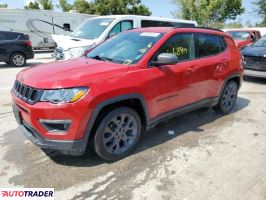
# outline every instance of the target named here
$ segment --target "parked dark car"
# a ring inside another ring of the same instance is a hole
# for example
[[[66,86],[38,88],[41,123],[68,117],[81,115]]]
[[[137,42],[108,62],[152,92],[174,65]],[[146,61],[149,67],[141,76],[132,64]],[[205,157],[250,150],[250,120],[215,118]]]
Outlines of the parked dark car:
[[[28,36],[22,33],[5,31],[0,31],[0,62],[5,62],[8,64],[15,66],[20,67],[25,65],[27,59],[32,59],[34,56],[32,45],[31,41],[30,41]]]
[[[243,49],[242,51],[243,59],[243,65],[245,70],[244,73],[247,76],[261,77],[266,78],[266,36],[262,37],[262,38],[252,45]]]

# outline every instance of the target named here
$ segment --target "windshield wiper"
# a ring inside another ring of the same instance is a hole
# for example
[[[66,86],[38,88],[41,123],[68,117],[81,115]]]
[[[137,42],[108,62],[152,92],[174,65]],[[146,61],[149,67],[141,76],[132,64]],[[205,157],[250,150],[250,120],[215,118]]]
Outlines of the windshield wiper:
[[[109,62],[113,61],[113,59],[105,57],[102,57],[98,55],[97,55],[93,57],[88,57],[90,58],[98,60],[107,61],[111,61]]]

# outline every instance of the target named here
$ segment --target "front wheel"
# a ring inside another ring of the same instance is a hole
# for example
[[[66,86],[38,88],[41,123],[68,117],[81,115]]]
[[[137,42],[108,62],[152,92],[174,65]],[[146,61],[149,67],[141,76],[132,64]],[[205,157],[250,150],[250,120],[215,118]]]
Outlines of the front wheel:
[[[229,114],[232,110],[235,104],[237,97],[238,90],[238,86],[236,82],[234,81],[229,81],[225,86],[220,97],[219,102],[214,108],[214,110],[220,114]]]
[[[96,153],[102,158],[106,160],[113,161],[121,159],[125,157],[133,151],[139,139],[141,131],[141,121],[139,116],[136,111],[128,107],[121,107],[115,109],[111,111],[103,117],[97,129],[94,139],[94,148]]]

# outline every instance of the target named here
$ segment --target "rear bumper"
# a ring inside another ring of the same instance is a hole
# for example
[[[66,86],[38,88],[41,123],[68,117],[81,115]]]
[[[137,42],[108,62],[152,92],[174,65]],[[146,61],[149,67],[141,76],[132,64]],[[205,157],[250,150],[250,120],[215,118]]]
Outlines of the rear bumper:
[[[55,150],[63,151],[66,154],[74,155],[78,156],[83,155],[86,149],[87,140],[86,142],[85,139],[73,141],[59,140],[51,140],[44,138],[32,127],[27,122],[23,121],[22,124],[18,124],[21,131],[26,137],[28,139],[34,144],[44,149]]]
[[[34,53],[32,52],[24,52],[24,53],[26,57],[26,59],[33,59],[34,57]]]
[[[262,71],[250,70],[245,69],[244,71],[244,75],[247,76],[257,77],[262,78],[266,78],[266,71]]]

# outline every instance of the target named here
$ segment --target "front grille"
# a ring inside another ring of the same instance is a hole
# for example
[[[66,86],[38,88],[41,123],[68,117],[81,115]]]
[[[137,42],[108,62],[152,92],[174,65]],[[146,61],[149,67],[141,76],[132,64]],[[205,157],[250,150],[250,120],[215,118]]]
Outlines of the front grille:
[[[25,102],[30,103],[28,104],[33,104],[39,101],[42,93],[42,91],[25,85],[20,82],[16,80],[14,86],[12,90],[14,95]]]
[[[251,69],[261,71],[266,71],[266,58],[264,57],[247,56],[246,56],[245,57],[245,68],[247,69]]]

